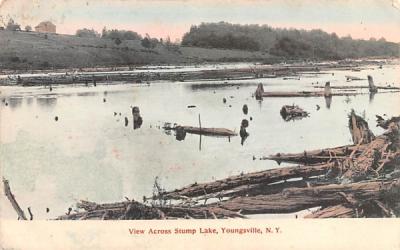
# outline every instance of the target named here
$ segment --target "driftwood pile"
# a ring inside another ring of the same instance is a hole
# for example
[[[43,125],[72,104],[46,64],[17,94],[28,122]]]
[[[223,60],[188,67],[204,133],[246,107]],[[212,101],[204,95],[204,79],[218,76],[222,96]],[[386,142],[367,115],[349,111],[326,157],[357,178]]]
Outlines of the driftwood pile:
[[[101,204],[85,201],[80,202],[76,205],[81,211],[57,217],[60,220],[98,219],[165,219],[188,218],[203,219],[218,218],[246,218],[245,215],[256,214],[291,213],[313,208],[319,208],[305,218],[381,217],[400,217],[400,117],[394,117],[386,120],[378,116],[378,125],[386,130],[382,135],[376,136],[369,130],[367,122],[353,111],[349,116],[349,127],[354,144],[340,147],[310,151],[296,154],[280,154],[263,158],[285,162],[298,163],[294,166],[279,168],[234,176],[212,182],[200,184],[196,183],[182,188],[169,191],[160,188],[150,197],[143,197],[143,202],[127,201],[108,204]]]
[[[287,162],[295,162],[301,165],[274,169],[239,175],[212,182],[200,184],[195,183],[182,188],[170,191],[161,191],[149,198],[144,198],[144,203],[129,201],[111,204],[99,204],[84,202],[77,206],[86,210],[83,212],[62,216],[57,219],[135,219],[190,218],[234,218],[252,214],[279,213],[292,213],[311,208],[320,207],[317,211],[305,217],[310,218],[377,217],[387,217],[400,216],[400,160],[399,125],[400,117],[396,117],[386,120],[378,119],[378,125],[387,130],[382,135],[374,136],[363,119],[352,112],[349,117],[349,128],[354,140],[354,145],[306,152],[299,154],[278,155],[267,158]],[[159,200],[164,202],[153,203]]]

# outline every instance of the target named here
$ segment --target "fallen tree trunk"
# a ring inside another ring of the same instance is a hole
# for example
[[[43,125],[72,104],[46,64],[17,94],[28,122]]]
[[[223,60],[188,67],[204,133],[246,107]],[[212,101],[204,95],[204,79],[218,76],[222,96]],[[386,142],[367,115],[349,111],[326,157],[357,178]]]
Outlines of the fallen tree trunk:
[[[361,86],[353,85],[349,85],[347,86],[331,86],[331,89],[347,90],[356,89],[369,89],[369,86]],[[376,86],[377,89],[388,90],[400,90],[400,87],[386,86]],[[325,87],[323,86],[313,86],[313,87],[318,89],[323,88]]]
[[[353,157],[357,157],[367,146],[367,144],[362,144],[360,145],[351,145],[343,146],[332,148],[321,149],[309,151],[305,151],[301,153],[292,153],[294,154],[288,153],[289,154],[280,153],[266,157],[262,157],[261,160],[274,160],[279,163],[283,162],[294,163],[299,163],[307,165],[312,164],[319,164],[328,162],[336,160],[346,159],[353,152]]]
[[[19,205],[11,191],[9,184],[9,181],[3,178],[4,192],[6,196],[9,200],[14,209],[17,213],[18,214],[18,218],[22,220],[27,220],[27,218],[24,212]]]
[[[346,81],[352,81],[363,80],[367,80],[365,79],[353,76],[346,75],[346,77],[345,75]]]
[[[78,208],[82,208],[86,211],[74,213],[67,215],[60,216],[55,220],[88,220],[92,219],[113,220],[132,220],[155,219],[191,218],[198,219],[208,219],[212,218],[216,219],[229,218],[244,218],[244,216],[236,212],[233,212],[222,208],[214,207],[192,207],[170,206],[150,206],[134,201],[129,201],[103,204],[99,204],[92,202],[82,201],[76,205]]]
[[[354,208],[345,205],[339,204],[340,205],[329,206],[325,208],[319,210],[315,212],[305,216],[304,218],[351,218],[358,217],[356,213]]]
[[[382,182],[380,181],[354,183],[346,185],[336,184],[315,187],[301,188],[289,188],[278,194],[254,196],[252,197],[239,197],[224,201],[214,205],[227,210],[236,211],[240,210],[242,214],[285,213],[290,213],[320,206],[333,206],[347,202],[341,193],[350,194],[359,200],[366,201],[384,198],[385,194],[392,191],[394,189],[399,191],[399,179],[395,180]],[[396,198],[398,201],[399,197]]]
[[[259,100],[263,98],[264,97],[321,97],[342,96],[346,96],[360,94],[362,93],[335,92],[331,91],[330,83],[328,81],[324,87],[324,91],[286,91],[288,92],[277,91],[271,92],[273,91],[264,91],[262,84],[259,84],[256,90],[255,95],[256,99]]]
[[[228,190],[224,190],[220,192],[208,194],[203,195],[192,198],[186,197],[182,197],[183,201],[183,204],[197,205],[200,201],[204,201],[205,205],[209,199],[217,199],[220,201],[226,198],[246,196],[266,195],[279,193],[283,190],[287,188],[302,188],[310,186],[317,186],[331,184],[335,181],[332,179],[320,178],[326,176],[316,176],[312,178],[306,178],[299,180],[282,181],[277,183],[267,184],[262,183],[258,184],[243,185]]]
[[[263,184],[265,185],[274,183],[280,181],[288,180],[292,178],[307,178],[326,174],[330,170],[337,170],[337,165],[334,163],[308,166],[302,166],[288,167],[268,170],[252,173],[234,176],[212,182],[200,184],[195,183],[189,186],[160,194],[161,197],[165,199],[178,199],[201,196],[209,194],[216,193],[226,190],[231,190],[234,188],[246,185],[257,184]],[[154,199],[159,197],[153,197]]]
[[[164,127],[165,130],[173,130],[178,131],[182,130],[187,133],[196,134],[198,134],[210,136],[225,136],[223,137],[237,136],[237,133],[231,130],[224,128],[207,128],[199,127],[185,126],[181,126],[177,125],[179,126],[169,127]]]

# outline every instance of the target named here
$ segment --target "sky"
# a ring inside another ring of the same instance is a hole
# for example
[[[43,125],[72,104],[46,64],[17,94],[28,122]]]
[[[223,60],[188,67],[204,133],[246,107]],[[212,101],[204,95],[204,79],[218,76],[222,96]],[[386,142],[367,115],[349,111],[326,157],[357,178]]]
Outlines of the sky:
[[[92,28],[100,32],[104,27],[131,30],[143,35],[147,33],[153,37],[163,38],[170,36],[172,40],[179,39],[189,30],[191,25],[197,25],[203,22],[216,22],[223,21],[241,24],[267,24],[273,27],[307,29],[321,29],[330,33],[334,32],[341,36],[350,35],[354,38],[367,39],[373,37],[378,39],[382,37],[389,41],[400,42],[400,0],[45,0],[0,0],[0,15],[5,19],[11,17],[23,27],[27,25],[36,26],[39,22],[47,20],[52,21],[57,27],[57,33],[68,34],[74,34],[79,28]]]

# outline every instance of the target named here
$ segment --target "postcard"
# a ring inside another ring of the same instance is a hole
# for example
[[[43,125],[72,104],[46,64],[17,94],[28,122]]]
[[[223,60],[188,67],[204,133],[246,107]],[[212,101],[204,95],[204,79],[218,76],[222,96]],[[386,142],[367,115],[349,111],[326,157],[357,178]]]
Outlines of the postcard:
[[[400,249],[400,175],[400,0],[394,0],[286,0],[206,0],[202,1],[186,0],[0,0],[0,174],[2,179],[0,197],[0,244],[3,249],[349,249]]]

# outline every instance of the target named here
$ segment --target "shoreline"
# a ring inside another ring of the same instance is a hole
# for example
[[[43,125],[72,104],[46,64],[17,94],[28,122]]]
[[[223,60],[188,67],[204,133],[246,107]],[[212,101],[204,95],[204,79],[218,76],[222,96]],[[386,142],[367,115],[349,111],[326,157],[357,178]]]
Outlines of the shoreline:
[[[359,71],[368,66],[377,66],[392,65],[398,62],[398,58],[386,59],[365,59],[351,60],[329,61],[284,64],[284,63],[270,65],[244,62],[238,63],[218,63],[163,65],[150,65],[138,67],[127,66],[119,67],[101,67],[74,69],[39,70],[10,72],[6,74],[0,75],[0,86],[16,85],[29,86],[41,86],[62,84],[91,83],[95,84],[99,82],[132,82],[139,83],[157,81],[182,81],[220,80],[224,81],[233,80],[241,80],[263,78],[292,77],[300,73],[320,73],[324,71],[335,70]]]

